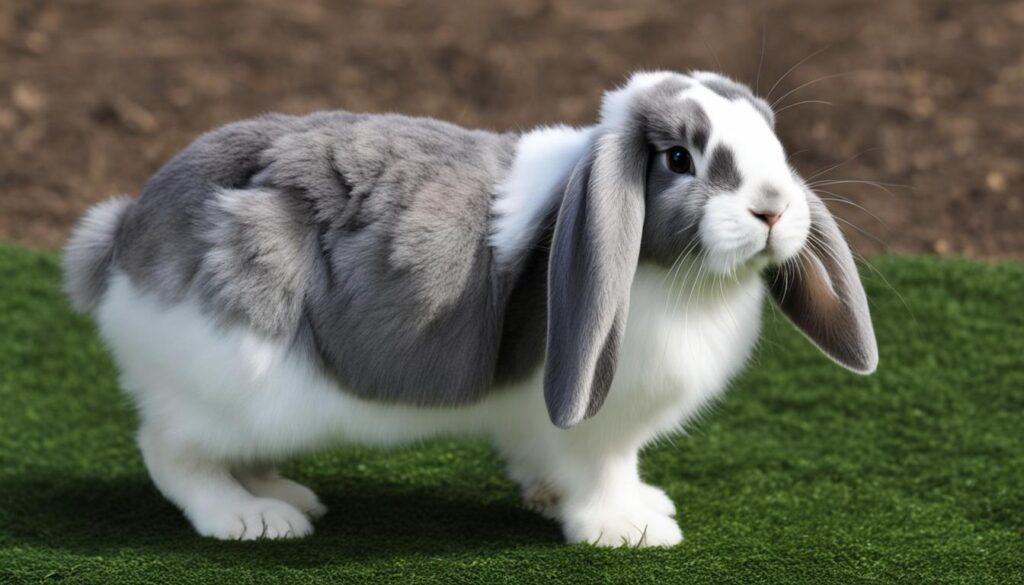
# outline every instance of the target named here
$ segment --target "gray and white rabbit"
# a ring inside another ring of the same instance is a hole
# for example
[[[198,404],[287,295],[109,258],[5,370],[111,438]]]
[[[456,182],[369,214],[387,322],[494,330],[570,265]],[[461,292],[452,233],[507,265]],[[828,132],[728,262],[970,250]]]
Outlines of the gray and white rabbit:
[[[824,204],[788,164],[768,105],[734,80],[712,73],[642,72],[605,94],[597,124],[582,128],[556,126],[503,134],[465,129],[432,119],[333,112],[301,116],[269,115],[225,126],[199,138],[151,178],[138,201],[119,197],[97,205],[82,220],[65,248],[66,289],[79,310],[93,312],[141,417],[138,443],[152,479],[202,535],[225,539],[303,537],[326,509],[311,490],[278,474],[275,466],[290,457],[338,443],[390,445],[436,436],[471,435],[491,437],[527,503],[560,522],[568,542],[669,546],[682,540],[672,500],[638,474],[638,452],[653,439],[677,430],[724,390],[752,354],[767,296],[824,354],[857,373],[871,373],[879,359],[868,307],[849,248]]]

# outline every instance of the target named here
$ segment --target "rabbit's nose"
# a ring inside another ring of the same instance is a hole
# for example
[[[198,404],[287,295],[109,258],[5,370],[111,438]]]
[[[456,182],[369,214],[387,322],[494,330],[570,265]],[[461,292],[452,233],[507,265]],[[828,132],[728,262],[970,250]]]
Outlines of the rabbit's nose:
[[[778,222],[782,215],[782,211],[774,212],[776,211],[758,211],[751,209],[750,213],[766,224],[770,228]]]

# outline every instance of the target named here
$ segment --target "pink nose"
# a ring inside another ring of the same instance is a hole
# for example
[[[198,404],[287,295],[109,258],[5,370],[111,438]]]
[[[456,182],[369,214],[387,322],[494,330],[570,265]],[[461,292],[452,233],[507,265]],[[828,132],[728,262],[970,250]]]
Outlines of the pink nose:
[[[767,224],[770,228],[776,224],[780,219],[782,215],[782,212],[763,212],[752,210],[750,210],[755,217]]]

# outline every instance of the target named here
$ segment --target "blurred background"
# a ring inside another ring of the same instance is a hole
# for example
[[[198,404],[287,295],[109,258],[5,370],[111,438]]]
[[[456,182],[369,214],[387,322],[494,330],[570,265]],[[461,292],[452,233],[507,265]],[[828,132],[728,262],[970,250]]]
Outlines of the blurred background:
[[[886,250],[995,259],[1024,257],[1024,1],[825,0],[572,2],[556,0],[449,1],[186,0],[2,0],[0,8],[0,239],[40,248],[60,247],[73,223],[90,204],[117,193],[138,194],[145,180],[167,159],[201,133],[223,123],[269,111],[300,113],[323,109],[402,112],[503,131],[556,122],[591,124],[602,92],[638,68],[717,69],[755,87],[780,109],[778,129],[794,165],[806,175],[837,181],[821,186],[849,236],[865,256]]]

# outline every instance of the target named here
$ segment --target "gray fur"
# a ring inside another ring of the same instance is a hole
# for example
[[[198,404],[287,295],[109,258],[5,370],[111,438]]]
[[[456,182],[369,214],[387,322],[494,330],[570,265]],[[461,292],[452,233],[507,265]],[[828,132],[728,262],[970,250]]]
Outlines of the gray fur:
[[[505,313],[505,322],[502,333],[501,348],[495,374],[495,382],[502,383],[521,379],[532,373],[543,361],[546,350],[548,290],[548,280],[551,246],[558,210],[556,206],[537,227],[534,241],[521,261],[522,268],[510,295]],[[566,187],[565,183],[556,189],[556,193],[563,193]],[[557,202],[562,198],[553,197]]]
[[[212,315],[227,321],[240,320],[273,335],[304,335],[327,370],[351,392],[365,398],[428,405],[459,404],[475,400],[492,384],[501,343],[503,316],[516,274],[496,274],[486,240],[491,186],[497,184],[511,163],[514,137],[466,130],[430,119],[329,113],[300,118],[276,116],[230,125],[201,138],[150,181],[119,244],[130,252],[120,264],[134,281],[173,302],[194,289]]]
[[[127,215],[117,241],[119,252],[117,264],[137,285],[158,295],[167,303],[180,301],[191,290],[208,246],[209,217],[221,189],[242,189],[252,186],[251,179],[260,168],[262,153],[278,138],[301,127],[323,122],[316,115],[307,118],[273,115],[235,123],[213,131],[201,137],[171,160],[148,181],[140,198]]]
[[[663,163],[664,152],[676,145],[689,146],[699,150],[700,142],[705,147],[712,131],[711,121],[702,107],[692,99],[678,100],[680,87],[668,80],[637,96],[634,112],[634,125],[642,130],[648,143],[648,161],[646,165],[645,198],[646,209],[641,254],[646,259],[670,265],[684,249],[696,244],[697,226],[704,204],[709,197],[731,187],[731,182],[719,185],[705,177],[696,176],[686,183],[679,183],[679,175],[668,170]]]
[[[876,369],[878,362],[878,351],[866,296],[851,252],[837,224],[819,197],[809,190],[805,190],[811,210],[811,235],[807,246],[795,259],[769,272],[766,277],[772,295],[781,310],[801,332],[824,353],[841,365],[861,374],[869,374]]]
[[[661,161],[656,159],[651,161],[647,174],[645,225],[643,231],[642,258],[670,267],[683,250],[699,251],[698,225],[706,200],[718,192],[701,177],[696,177],[685,183],[679,182],[679,176],[669,171]],[[656,157],[664,157],[664,152],[655,152]]]
[[[303,200],[284,198],[277,191],[255,188],[214,192],[197,233],[205,242],[208,250],[200,261],[194,284],[202,300],[217,309],[218,317],[224,320],[247,322],[257,329],[274,336],[290,336],[296,332],[303,309],[317,254],[317,231],[312,229],[308,220],[308,207]]]
[[[114,261],[116,239],[126,213],[132,205],[132,200],[126,197],[114,197],[95,206],[86,214],[73,231],[65,248],[63,259],[65,290],[77,311],[86,312],[94,310],[106,289],[109,271]]]
[[[336,139],[333,160],[339,174],[352,189],[346,194],[336,186],[328,202],[315,203],[321,211],[329,203],[336,207],[323,218],[351,218],[346,222],[321,222],[322,265],[307,298],[307,313],[319,352],[326,365],[350,391],[361,397],[426,405],[455,405],[477,400],[492,384],[501,345],[503,318],[516,275],[497,272],[487,241],[491,191],[510,166],[514,142],[510,137],[464,130],[440,122],[399,117],[372,116],[344,129]],[[284,190],[293,179],[276,173],[273,165],[260,178]]]
[[[736,165],[735,158],[731,148],[723,144],[718,144],[714,149],[709,159],[707,171],[707,182],[713,185],[720,191],[734,191],[740,188],[742,181],[742,175]]]
[[[652,88],[646,93],[637,97],[634,107],[634,122],[650,144],[663,148],[679,144],[688,145],[703,153],[711,130],[711,123],[703,108],[693,99],[678,100],[678,94],[685,86],[673,83],[674,80],[668,80]]]
[[[630,289],[639,256],[644,215],[644,192],[647,161],[647,144],[637,125],[638,132],[601,135],[588,156],[577,165],[562,200],[553,239],[549,274],[547,356],[544,375],[544,393],[549,415],[556,426],[567,428],[596,413],[604,401],[614,377],[629,301]]]
[[[659,162],[665,149],[681,144],[702,152],[715,130],[703,109],[692,100],[678,101],[678,95],[691,81],[670,79],[635,97],[626,131],[598,133],[589,153],[553,193],[551,210],[515,261],[497,264],[487,241],[493,190],[510,171],[517,136],[469,130],[429,119],[330,112],[301,117],[272,115],[229,125],[200,137],[154,175],[135,204],[122,199],[90,213],[69,242],[65,262],[69,294],[81,310],[95,309],[113,265],[127,274],[136,285],[173,304],[192,294],[212,318],[224,323],[242,323],[290,342],[315,360],[349,392],[367,399],[430,406],[460,405],[478,400],[497,383],[523,379],[546,361],[545,396],[552,422],[566,428],[598,412],[611,384],[628,307],[630,284],[639,258],[669,266],[685,250],[699,252],[698,223],[708,198],[739,187],[742,180],[729,147],[719,144],[711,154],[708,173],[681,181]],[[842,302],[830,304],[811,294],[777,296],[781,307],[822,348],[848,367],[873,368],[873,339],[859,282],[846,264],[821,255],[814,260],[836,288]],[[816,236],[847,250],[823,205],[815,210]],[[787,270],[780,279],[791,289],[813,290],[825,277],[801,285],[799,275]],[[829,306],[850,309],[827,325]]]
[[[690,141],[695,148],[700,154],[704,154],[706,149],[708,138],[710,123],[705,126],[692,128],[689,133]],[[703,114],[703,110],[701,110],[701,114]]]
[[[680,134],[688,138],[691,145],[701,154],[705,154],[705,152],[712,127],[710,120],[703,108],[698,104],[691,100],[687,100],[687,106],[690,110],[688,114],[689,119],[680,130]]]

